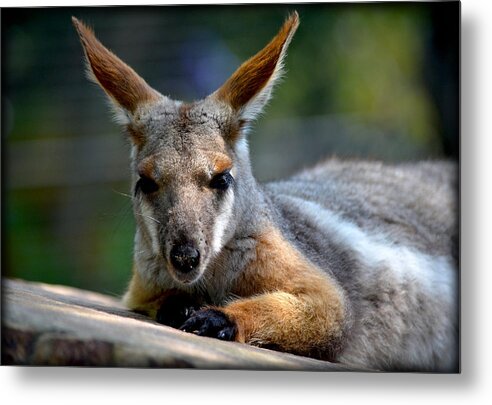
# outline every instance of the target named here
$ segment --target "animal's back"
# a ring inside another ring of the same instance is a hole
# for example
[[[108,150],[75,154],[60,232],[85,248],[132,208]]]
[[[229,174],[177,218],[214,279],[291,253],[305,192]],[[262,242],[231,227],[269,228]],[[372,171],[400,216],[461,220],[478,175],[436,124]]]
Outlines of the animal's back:
[[[404,164],[386,165],[379,162],[346,161],[335,159],[330,159],[322,164],[298,174],[287,180],[266,184],[267,191],[284,218],[296,221],[297,207],[306,201],[337,214],[342,218],[369,232],[384,234],[391,238],[394,243],[404,244],[432,254],[457,256],[457,171],[456,165],[451,162],[425,162],[414,164]]]
[[[267,184],[265,188],[276,208],[277,222],[286,236],[316,265],[336,278],[344,290],[352,313],[347,335],[348,345],[340,359],[368,366],[397,369],[455,370],[457,366],[457,277],[458,236],[456,207],[457,203],[457,166],[449,162],[426,162],[415,164],[386,165],[376,162],[343,161],[332,159],[285,181]]]

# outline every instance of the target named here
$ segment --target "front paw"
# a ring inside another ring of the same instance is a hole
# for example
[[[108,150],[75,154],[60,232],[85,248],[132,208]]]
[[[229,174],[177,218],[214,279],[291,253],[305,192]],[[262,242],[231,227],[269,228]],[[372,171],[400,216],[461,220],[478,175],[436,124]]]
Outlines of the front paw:
[[[157,312],[156,321],[160,323],[174,328],[178,328],[196,312],[200,307],[199,303],[194,300],[189,296],[180,294],[171,295],[166,299]]]
[[[196,312],[182,325],[180,329],[186,332],[190,332],[200,336],[213,337],[222,340],[232,341],[235,339],[237,332],[237,326],[226,314],[219,310],[213,309],[203,309]]]

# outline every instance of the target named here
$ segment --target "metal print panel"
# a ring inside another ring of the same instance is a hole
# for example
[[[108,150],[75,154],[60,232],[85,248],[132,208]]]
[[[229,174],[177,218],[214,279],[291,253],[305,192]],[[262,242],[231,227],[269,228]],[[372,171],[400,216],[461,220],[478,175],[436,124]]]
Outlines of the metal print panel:
[[[459,232],[458,228],[459,98],[459,2],[437,3],[378,3],[254,6],[196,6],[9,9],[2,11],[3,86],[4,218],[2,364],[359,371],[459,372]]]

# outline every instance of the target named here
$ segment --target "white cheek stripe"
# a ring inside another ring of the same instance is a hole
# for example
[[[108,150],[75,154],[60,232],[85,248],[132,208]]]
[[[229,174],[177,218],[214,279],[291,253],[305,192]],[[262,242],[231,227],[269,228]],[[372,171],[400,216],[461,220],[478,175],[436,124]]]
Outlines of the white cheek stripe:
[[[344,219],[338,215],[316,203],[289,196],[305,216],[311,218],[325,233],[335,237],[337,241],[355,252],[360,260],[367,268],[367,278],[371,277],[371,269],[384,267],[390,269],[396,280],[403,281],[410,281],[418,283],[434,297],[439,296],[442,302],[447,302],[450,309],[456,305],[457,283],[457,273],[452,258],[445,256],[435,256],[423,253],[405,246],[397,245],[384,235],[372,235],[365,232],[355,224]]]
[[[151,242],[152,252],[155,256],[160,254],[160,245],[158,235],[157,226],[158,224],[154,218],[153,220],[153,213],[147,202],[143,198],[139,204],[140,210],[140,220],[137,222],[144,225],[146,233],[150,236]]]
[[[236,152],[241,159],[245,161],[249,160],[249,148],[247,140],[243,135],[237,142],[235,148]]]
[[[213,254],[217,254],[222,248],[224,243],[223,238],[228,225],[232,215],[233,209],[234,199],[234,195],[233,190],[229,189],[226,194],[222,209],[220,213],[217,217],[215,222],[213,231],[212,250]]]

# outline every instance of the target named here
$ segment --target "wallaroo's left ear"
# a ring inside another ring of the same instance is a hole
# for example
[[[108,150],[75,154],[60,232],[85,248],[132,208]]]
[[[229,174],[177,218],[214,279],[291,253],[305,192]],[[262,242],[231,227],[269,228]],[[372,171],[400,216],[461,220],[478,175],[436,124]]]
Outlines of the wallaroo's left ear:
[[[274,85],[278,80],[282,74],[283,61],[289,44],[299,24],[299,16],[295,11],[286,21],[276,36],[271,40],[269,44],[254,56],[242,64],[228,80],[215,92],[210,96],[227,103],[239,114],[239,118],[247,122],[253,120],[261,111],[270,98]]]

